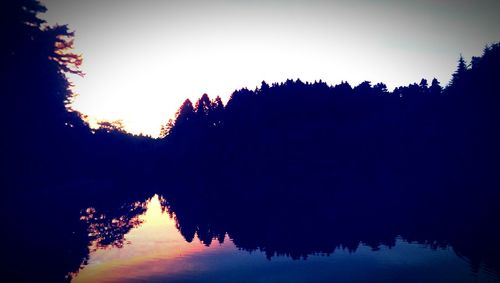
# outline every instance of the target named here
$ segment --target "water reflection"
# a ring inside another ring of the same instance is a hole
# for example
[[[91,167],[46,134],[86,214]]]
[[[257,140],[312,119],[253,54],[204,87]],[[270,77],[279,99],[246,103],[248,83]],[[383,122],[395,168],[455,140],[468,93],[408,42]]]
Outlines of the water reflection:
[[[119,248],[123,247],[125,241],[124,236],[127,233],[133,228],[138,226],[145,221],[138,216],[146,211],[148,203],[142,202],[134,202],[134,203],[122,206],[116,213],[119,214],[115,217],[97,212],[95,208],[91,207],[87,208],[82,214],[80,220],[84,221],[88,224],[89,237],[92,242],[92,252],[99,248],[104,248],[111,246]]]
[[[73,282],[119,282],[150,279],[159,276],[163,277],[192,272],[201,270],[201,263],[191,260],[193,254],[202,252],[206,255],[212,253],[235,248],[232,244],[219,245],[208,248],[199,241],[188,242],[179,234],[175,214],[166,212],[162,204],[162,200],[156,195],[144,203],[134,203],[130,208],[128,215],[136,214],[131,218],[122,217],[113,219],[104,224],[101,222],[108,217],[102,214],[96,219],[96,209],[87,209],[81,219],[89,223],[89,228],[94,239],[92,243],[93,248],[88,262],[79,273],[75,274]],[[120,232],[127,231],[118,238],[112,231]]]
[[[429,205],[437,199],[424,200],[383,193],[361,198],[352,195],[318,191],[282,190],[275,182],[256,190],[242,186],[171,186],[167,188],[149,187],[141,183],[93,183],[75,184],[70,190],[66,187],[27,191],[20,195],[17,202],[7,202],[3,208],[17,217],[6,219],[5,226],[10,228],[4,235],[6,244],[4,252],[9,259],[4,267],[22,282],[61,282],[65,281],[86,282],[166,281],[171,282],[293,282],[349,281],[422,282],[485,282],[499,280],[500,235],[497,223],[499,207],[482,201],[476,203],[468,199],[451,198],[447,206]]]
[[[251,235],[257,239],[253,245],[242,239],[236,230],[231,240],[227,234],[221,235],[217,228],[209,224],[189,223],[178,218],[171,202],[155,195],[146,201],[120,207],[124,215],[112,217],[99,213],[95,208],[84,210],[82,220],[88,224],[92,240],[89,259],[78,273],[74,274],[73,282],[136,282],[140,281],[181,282],[289,282],[353,281],[370,282],[376,281],[393,282],[447,282],[473,281],[483,282],[494,281],[494,277],[483,267],[471,272],[469,263],[458,257],[450,245],[433,241],[410,242],[399,236],[383,243],[365,236],[367,242],[354,240],[349,243],[339,243],[335,234],[304,236],[312,230],[304,231],[301,222],[300,210],[296,210],[296,215],[287,215],[295,225],[286,229],[296,235],[285,234],[256,236],[262,232],[258,226]],[[272,234],[285,226],[277,226],[268,229]],[[292,239],[297,240],[291,247],[286,243]],[[267,219],[256,219],[255,222],[268,223]],[[213,239],[219,239],[218,243],[213,243]],[[192,227],[183,229],[184,224]],[[251,253],[246,250],[258,250]],[[119,238],[115,236],[123,232]]]

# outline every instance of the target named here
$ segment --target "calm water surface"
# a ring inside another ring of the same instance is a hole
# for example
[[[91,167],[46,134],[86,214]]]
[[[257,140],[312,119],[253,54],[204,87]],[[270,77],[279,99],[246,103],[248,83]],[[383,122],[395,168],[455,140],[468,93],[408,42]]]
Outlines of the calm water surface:
[[[134,211],[130,216],[125,213],[109,216],[91,207],[82,211],[80,220],[87,225],[91,240],[88,258],[79,271],[72,273],[72,282],[498,282],[494,274],[484,266],[480,266],[478,270],[473,270],[467,258],[460,256],[448,245],[435,245],[410,242],[397,235],[393,243],[386,245],[368,245],[362,242],[353,248],[340,245],[331,253],[317,252],[297,258],[283,253],[276,253],[269,256],[264,247],[257,247],[253,250],[238,248],[230,233],[214,234],[207,243],[207,236],[198,231],[193,239],[182,235],[180,224],[175,213],[166,205],[167,201],[157,194],[143,202],[136,202],[123,208]],[[294,229],[303,229],[298,222],[297,227],[288,227]],[[300,212],[297,208],[296,212],[298,219]],[[310,237],[303,241],[311,241]]]

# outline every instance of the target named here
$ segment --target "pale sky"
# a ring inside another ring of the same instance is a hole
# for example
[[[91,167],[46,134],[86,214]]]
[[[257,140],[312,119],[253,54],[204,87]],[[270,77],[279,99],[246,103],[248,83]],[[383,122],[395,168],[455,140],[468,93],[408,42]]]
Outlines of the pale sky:
[[[460,53],[467,59],[481,54],[485,44],[500,41],[500,0],[455,1],[400,1],[390,0],[368,1],[271,0],[237,1],[161,1],[147,0],[137,1],[89,0],[41,0],[49,10],[43,17],[50,23],[67,24],[75,33],[75,50],[84,56],[83,70],[87,75],[83,78],[74,78],[75,92],[79,94],[73,107],[95,120],[123,120],[127,131],[157,136],[161,125],[174,116],[177,109],[187,97],[194,101],[206,92],[212,99],[219,95],[226,102],[234,90],[245,87],[253,89],[263,80],[270,83],[299,78],[303,81],[322,80],[334,85],[343,80],[355,85],[365,80],[386,83],[390,88],[436,77],[444,86],[448,83]]]

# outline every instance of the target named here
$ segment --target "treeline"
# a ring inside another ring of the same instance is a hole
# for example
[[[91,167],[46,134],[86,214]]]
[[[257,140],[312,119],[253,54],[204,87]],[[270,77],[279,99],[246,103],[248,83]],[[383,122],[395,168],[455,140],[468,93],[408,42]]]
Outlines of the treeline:
[[[257,176],[279,179],[284,177],[297,178],[297,184],[314,179],[321,187],[361,182],[404,187],[415,178],[421,182],[432,176],[429,182],[449,187],[464,182],[451,176],[472,176],[470,180],[485,179],[490,185],[498,174],[498,113],[499,43],[486,47],[481,57],[474,57],[469,65],[461,58],[452,80],[444,90],[436,79],[398,88],[391,92],[383,83],[372,85],[369,81],[353,86],[346,82],[331,86],[323,82],[308,83],[299,80],[269,85],[263,82],[260,88],[254,90],[242,89],[234,92],[225,106],[219,98],[212,100],[205,94],[194,104],[187,99],[180,108],[174,121],[170,121],[163,129],[164,138],[160,140],[129,135],[112,123],[106,123],[98,130],[90,130],[80,113],[67,110],[73,96],[64,72],[79,73],[80,56],[70,52],[73,34],[64,26],[49,27],[36,16],[46,10],[37,0],[10,1],[4,5],[5,17],[1,26],[5,39],[2,49],[0,122],[3,134],[1,149],[4,188],[20,186],[24,183],[34,183],[83,178],[109,178],[150,177],[154,173],[158,180],[179,181],[194,174],[208,180],[238,180],[242,178],[259,183]]]
[[[170,174],[182,182],[195,175],[203,180],[221,180],[238,183],[243,179],[253,182],[257,191],[263,176],[268,180],[294,179],[297,187],[313,182],[315,186],[327,189],[342,187],[373,187],[412,188],[421,187],[420,191],[443,187],[451,190],[480,184],[490,188],[497,187],[499,172],[499,123],[500,89],[498,85],[500,44],[494,44],[485,48],[482,57],[474,57],[468,66],[462,57],[450,83],[444,90],[435,78],[430,84],[423,78],[420,83],[398,88],[391,92],[381,83],[373,85],[367,81],[353,87],[346,82],[331,87],[324,82],[306,83],[299,80],[270,85],[264,82],[257,90],[242,89],[234,92],[225,107],[218,96],[213,102],[205,93],[194,105],[187,99],[180,108],[174,122],[170,121],[164,129],[166,134],[157,167],[163,169],[159,174]]]

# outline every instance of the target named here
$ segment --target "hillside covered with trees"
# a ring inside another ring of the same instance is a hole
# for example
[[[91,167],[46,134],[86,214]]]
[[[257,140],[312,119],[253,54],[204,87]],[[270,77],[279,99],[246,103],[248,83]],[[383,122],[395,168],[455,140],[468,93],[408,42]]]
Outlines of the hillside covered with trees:
[[[258,176],[266,176],[277,180],[281,178],[296,178],[298,186],[314,182],[317,186],[329,188],[343,186],[418,187],[424,188],[437,187],[472,186],[479,181],[493,187],[498,186],[499,158],[499,121],[500,91],[496,83],[499,79],[500,45],[494,44],[485,48],[482,57],[474,57],[468,66],[461,57],[452,80],[444,90],[435,78],[430,84],[425,80],[389,91],[383,83],[373,85],[368,80],[354,87],[345,81],[333,87],[323,82],[306,83],[299,80],[270,85],[265,82],[256,90],[242,89],[234,92],[225,107],[218,97],[211,101],[205,93],[194,105],[187,99],[179,109],[176,119],[165,126],[156,168],[168,168],[158,174],[173,172],[172,176],[184,176],[186,180],[193,174],[207,180],[221,179],[225,182],[245,178],[259,187]]]

